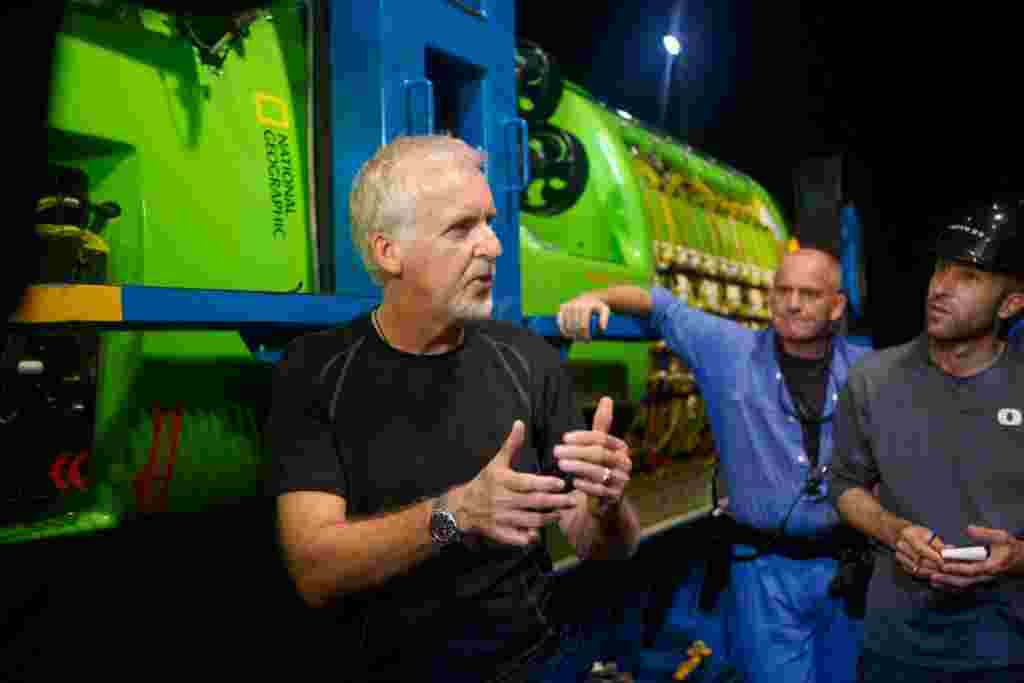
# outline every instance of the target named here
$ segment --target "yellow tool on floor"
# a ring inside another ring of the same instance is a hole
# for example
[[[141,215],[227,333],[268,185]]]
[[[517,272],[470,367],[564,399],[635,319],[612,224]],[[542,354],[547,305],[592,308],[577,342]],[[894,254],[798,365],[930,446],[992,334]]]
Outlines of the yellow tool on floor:
[[[677,681],[685,680],[696,668],[698,668],[704,659],[713,653],[702,640],[697,640],[687,649],[686,653],[690,658],[681,664],[676,671],[673,677]]]

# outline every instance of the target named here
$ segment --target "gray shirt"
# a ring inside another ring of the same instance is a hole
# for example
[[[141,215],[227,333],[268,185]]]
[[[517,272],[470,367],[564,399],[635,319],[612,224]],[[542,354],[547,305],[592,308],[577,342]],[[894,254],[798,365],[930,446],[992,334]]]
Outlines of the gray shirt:
[[[869,490],[878,483],[880,504],[893,514],[935,531],[949,545],[977,545],[965,532],[970,524],[1024,533],[1024,374],[1024,351],[1008,348],[993,366],[970,378],[955,378],[930,362],[925,336],[906,344],[867,355],[851,370],[847,386],[841,393],[835,426],[836,440],[830,490],[832,504],[852,486]],[[957,596],[933,588],[900,570],[892,553],[879,553],[869,588],[864,647],[918,666],[947,670],[999,668],[1024,661],[1024,580],[1004,578]]]

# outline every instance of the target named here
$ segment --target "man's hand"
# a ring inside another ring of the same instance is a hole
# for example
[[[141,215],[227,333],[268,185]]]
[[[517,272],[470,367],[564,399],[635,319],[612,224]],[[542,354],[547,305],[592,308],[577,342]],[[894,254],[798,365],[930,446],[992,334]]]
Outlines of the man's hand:
[[[943,561],[939,574],[932,577],[932,585],[939,588],[957,591],[965,590],[978,584],[990,582],[1003,575],[1024,573],[1024,542],[1004,530],[973,526],[968,526],[967,531],[968,536],[977,541],[979,545],[987,545],[991,551],[987,560],[976,562]]]
[[[554,455],[561,470],[574,476],[574,487],[608,506],[620,502],[631,476],[632,464],[628,445],[620,439],[607,433],[612,425],[613,401],[608,397],[602,397],[595,413],[592,430],[568,432],[563,437],[563,443],[554,449]]]
[[[539,541],[539,530],[550,523],[559,520],[561,510],[574,507],[570,494],[562,492],[566,484],[558,477],[516,472],[510,464],[524,441],[524,424],[517,420],[502,447],[487,466],[470,482],[451,491],[449,499],[463,534],[483,536],[504,544],[525,546]]]
[[[940,569],[942,565],[941,551],[945,546],[942,540],[928,528],[907,523],[899,532],[894,545],[897,560],[902,569],[916,578],[927,580],[932,578]]]
[[[577,340],[590,340],[590,323],[593,313],[597,312],[600,316],[599,321],[601,331],[606,331],[611,308],[598,297],[588,294],[584,294],[561,305],[557,316],[559,328],[564,337]]]

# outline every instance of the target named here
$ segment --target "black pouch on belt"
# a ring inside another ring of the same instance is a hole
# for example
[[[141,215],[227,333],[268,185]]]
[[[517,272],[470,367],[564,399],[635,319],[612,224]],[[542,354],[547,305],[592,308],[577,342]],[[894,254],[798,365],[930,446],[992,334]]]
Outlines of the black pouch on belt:
[[[707,526],[701,537],[707,548],[707,558],[706,571],[700,593],[698,606],[701,611],[710,612],[715,608],[720,594],[728,585],[733,555],[733,543],[735,522],[727,514],[720,514],[708,518],[702,522]]]
[[[857,531],[848,527],[842,527],[837,532],[843,539],[837,555],[838,563],[837,572],[829,587],[829,594],[835,597],[842,597],[846,611],[852,617],[863,618],[866,607],[866,597],[868,584],[874,568],[874,552],[867,538]]]

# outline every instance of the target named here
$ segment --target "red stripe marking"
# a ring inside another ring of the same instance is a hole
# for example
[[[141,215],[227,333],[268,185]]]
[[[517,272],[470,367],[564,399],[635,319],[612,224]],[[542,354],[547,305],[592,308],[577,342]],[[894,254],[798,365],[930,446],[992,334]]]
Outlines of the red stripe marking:
[[[150,492],[152,483],[156,470],[162,424],[162,416],[159,405],[155,403],[152,415],[153,437],[147,463],[140,469],[135,478],[136,500],[139,512],[151,512]]]
[[[80,469],[81,465],[88,461],[89,453],[88,449],[84,449],[72,460],[68,470],[68,478],[71,484],[79,490],[84,491],[88,488],[88,481],[82,477]]]
[[[160,494],[160,499],[157,507],[159,510],[166,511],[169,505],[169,490],[176,462],[182,426],[184,408],[180,402],[175,406],[169,437],[169,450],[167,462],[164,468],[163,485]]]
[[[62,476],[61,470],[68,458],[70,454],[60,454],[53,463],[49,470],[49,477],[54,484],[59,490],[63,491],[68,488],[68,484]]]

